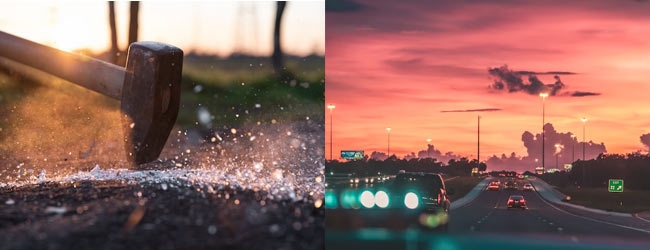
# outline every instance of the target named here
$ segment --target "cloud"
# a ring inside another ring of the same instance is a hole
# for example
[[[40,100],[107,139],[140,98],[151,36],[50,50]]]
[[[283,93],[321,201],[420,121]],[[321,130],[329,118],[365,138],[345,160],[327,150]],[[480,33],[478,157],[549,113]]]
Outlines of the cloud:
[[[329,1],[325,1],[326,12],[357,12],[363,9],[365,6],[356,2],[348,0],[327,0]]]
[[[448,110],[440,111],[444,113],[449,112],[486,112],[499,111],[503,109],[497,108],[484,108],[482,109],[476,109],[458,110]]]
[[[592,141],[586,142],[580,142],[575,138],[571,137],[572,133],[570,132],[563,133],[556,131],[551,123],[547,123],[544,127],[544,142],[542,142],[542,137],[541,133],[536,134],[526,131],[522,134],[522,141],[527,150],[528,155],[524,157],[524,159],[533,161],[537,159],[537,165],[542,166],[542,144],[544,144],[544,158],[546,167],[554,167],[556,158],[556,144],[562,145],[562,149],[557,152],[559,164],[561,166],[566,163],[570,163],[575,159],[583,159],[582,152],[582,148],[585,147],[585,159],[591,159],[597,157],[599,154],[608,152],[607,151],[604,143],[597,144]]]
[[[516,71],[514,72],[523,75],[571,75],[578,74],[573,72],[555,71],[543,72],[525,71]]]
[[[417,153],[417,157],[420,158],[433,158],[440,162],[442,162],[444,166],[445,165],[452,159],[458,159],[462,158],[462,156],[454,154],[453,152],[447,152],[443,154],[439,149],[436,149],[434,145],[430,144],[428,144],[426,150],[422,150]],[[410,156],[413,157],[413,155]]]
[[[640,140],[644,145],[650,149],[650,133],[646,133],[648,134],[644,134],[640,136]]]
[[[576,91],[572,93],[571,94],[572,97],[577,97],[592,96],[596,96],[600,95],[600,93],[588,92],[578,91]]]
[[[480,77],[484,77],[484,71],[479,68],[472,68],[449,64],[432,64],[427,62],[421,57],[413,57],[404,53],[408,59],[393,59],[385,60],[384,63],[388,66],[402,74],[430,76],[434,75],[437,76],[447,76],[456,77],[460,76],[465,77],[469,76]]]
[[[535,74],[528,75],[528,83],[525,83],[522,79],[522,75],[516,71],[509,70],[507,64],[500,67],[488,69],[488,73],[495,78],[494,82],[490,87],[496,90],[502,90],[507,89],[507,91],[511,93],[516,92],[524,92],[533,95],[537,95],[543,92],[548,92],[552,96],[556,95],[558,91],[562,89],[564,86],[558,75],[555,76],[556,84],[545,84],[538,79]]]
[[[504,66],[493,68],[489,68],[488,73],[495,78],[493,84],[488,87],[491,89],[499,91],[507,90],[509,93],[522,92],[532,95],[537,95],[543,92],[547,92],[550,96],[563,95],[574,97],[595,96],[600,95],[600,93],[582,91],[568,92],[559,92],[566,86],[561,80],[560,75],[573,75],[578,73],[563,71],[550,71],[546,72],[526,71],[514,71],[509,69],[507,65],[502,65]],[[554,75],[555,83],[551,84],[544,84],[536,75]],[[525,75],[529,78],[527,83],[522,79]]]

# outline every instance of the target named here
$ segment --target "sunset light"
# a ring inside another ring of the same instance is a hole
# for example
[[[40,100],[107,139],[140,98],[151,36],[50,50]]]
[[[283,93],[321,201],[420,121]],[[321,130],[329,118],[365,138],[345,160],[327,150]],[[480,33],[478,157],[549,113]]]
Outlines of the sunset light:
[[[480,129],[480,161],[488,163],[488,168],[524,165],[551,166],[555,164],[554,144],[571,145],[571,134],[581,134],[585,124],[579,118],[589,114],[589,136],[575,143],[577,148],[584,148],[586,159],[592,159],[603,153],[617,153],[646,152],[650,146],[639,138],[649,133],[650,115],[647,78],[650,74],[650,64],[647,57],[650,42],[637,34],[650,34],[649,3],[641,1],[587,1],[580,1],[560,4],[556,1],[529,2],[517,4],[506,2],[447,2],[428,5],[404,4],[398,1],[382,1],[360,0],[357,6],[328,10],[326,15],[327,77],[326,102],[348,107],[337,111],[334,152],[351,147],[365,151],[369,157],[384,158],[388,150],[401,159],[431,157],[443,162],[460,157],[475,159],[477,155],[476,114],[442,112],[443,111],[498,109],[502,111],[481,114]],[[564,147],[558,159],[560,165],[572,162],[571,147]],[[390,148],[386,147],[385,123],[400,131],[390,134]],[[429,150],[422,140],[423,135],[431,139]]]

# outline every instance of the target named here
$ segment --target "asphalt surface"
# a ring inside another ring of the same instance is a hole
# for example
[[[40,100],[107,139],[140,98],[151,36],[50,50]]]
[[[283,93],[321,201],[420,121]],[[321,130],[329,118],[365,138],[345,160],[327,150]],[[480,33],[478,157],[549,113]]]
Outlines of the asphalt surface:
[[[97,143],[90,151],[90,157],[82,159],[58,159],[54,153],[46,160],[35,161],[31,151],[26,155],[13,154],[0,160],[0,249],[322,249],[324,240],[323,175],[324,164],[322,122],[307,119],[303,121],[282,122],[215,131],[206,135],[192,135],[191,131],[179,131],[171,135],[159,161],[133,168],[119,161],[107,160],[110,145]]]
[[[326,231],[326,249],[346,249],[364,248],[387,249],[493,249],[510,248],[543,249],[553,248],[562,249],[647,249],[650,244],[650,231],[645,228],[648,224],[638,218],[596,213],[565,206],[542,198],[537,191],[524,191],[520,188],[528,181],[518,181],[519,190],[502,190],[496,191],[480,190],[475,198],[460,206],[451,206],[449,232],[445,234],[420,232],[416,230],[396,231],[377,229]],[[507,200],[510,194],[523,194],[529,209],[507,209]],[[549,192],[540,186],[540,192]],[[550,193],[542,193],[549,197]]]

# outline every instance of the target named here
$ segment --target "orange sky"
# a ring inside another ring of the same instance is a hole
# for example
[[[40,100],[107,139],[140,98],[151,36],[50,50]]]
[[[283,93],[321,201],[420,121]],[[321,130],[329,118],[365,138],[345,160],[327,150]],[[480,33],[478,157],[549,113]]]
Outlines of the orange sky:
[[[557,95],[546,99],[546,120],[560,133],[573,132],[581,142],[583,135],[581,117],[586,117],[586,140],[605,144],[608,153],[627,153],[647,149],[640,141],[639,136],[650,132],[650,40],[650,2],[626,1],[545,1],[538,2],[502,1],[495,3],[452,1],[366,1],[340,1],[326,8],[326,102],[337,105],[333,112],[333,151],[336,159],[340,150],[387,151],[387,127],[391,127],[390,151],[400,157],[426,149],[426,139],[431,138],[436,149],[475,158],[477,146],[477,113],[441,113],[445,110],[496,108],[502,111],[481,113],[481,160],[485,161],[489,156],[514,153],[518,156],[528,155],[522,140],[522,132],[542,133],[542,100],[537,94],[515,93],[490,89],[496,78],[488,73],[489,68],[507,65],[510,70],[541,72],[558,71],[576,73],[558,76],[565,85]],[[330,113],[326,109],[326,156],[329,160]],[[545,85],[554,83],[554,74],[536,74]],[[577,91],[601,94],[576,98],[569,95]],[[523,76],[524,83],[528,83],[528,76]]]
[[[227,56],[234,52],[242,52],[266,56],[272,53],[272,35],[277,3],[270,1],[247,2],[243,1],[142,1],[139,8],[139,40],[151,40],[172,44],[185,50]],[[109,48],[108,5],[106,1],[25,1],[11,0],[0,2],[0,30],[38,42],[66,50],[88,48],[96,52],[103,52]],[[310,1],[288,2],[283,16],[282,33],[283,50],[288,53],[305,56],[313,53],[324,54],[324,7],[324,1]],[[117,1],[115,7],[119,47],[125,50],[128,37],[129,3],[124,1]]]

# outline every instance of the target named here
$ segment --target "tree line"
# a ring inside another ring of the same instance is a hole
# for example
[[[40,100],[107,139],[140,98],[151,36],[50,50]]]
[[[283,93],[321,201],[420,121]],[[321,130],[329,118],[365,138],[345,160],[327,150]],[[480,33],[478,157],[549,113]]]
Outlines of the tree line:
[[[273,37],[273,53],[271,57],[275,75],[281,78],[291,78],[290,73],[285,70],[284,54],[283,53],[281,43],[281,26],[283,14],[287,4],[286,1],[276,1],[276,10],[274,22]],[[126,53],[123,52],[127,50],[118,48],[118,36],[116,27],[115,6],[115,1],[108,1],[108,12],[110,36],[110,44],[109,61],[115,64],[123,66],[126,64]],[[138,41],[139,21],[139,17],[140,1],[131,1],[129,7],[129,18],[128,45]]]
[[[452,159],[445,165],[434,158],[423,158],[399,159],[394,155],[384,160],[367,159],[356,161],[339,162],[335,160],[327,162],[325,169],[326,173],[343,173],[345,174],[354,173],[360,176],[366,176],[377,175],[378,173],[392,175],[396,174],[401,170],[405,170],[411,172],[420,172],[443,173],[456,176],[467,176],[471,175],[472,169],[478,167],[480,171],[486,171],[486,164],[482,162],[479,166],[476,159],[470,161],[466,158]]]

